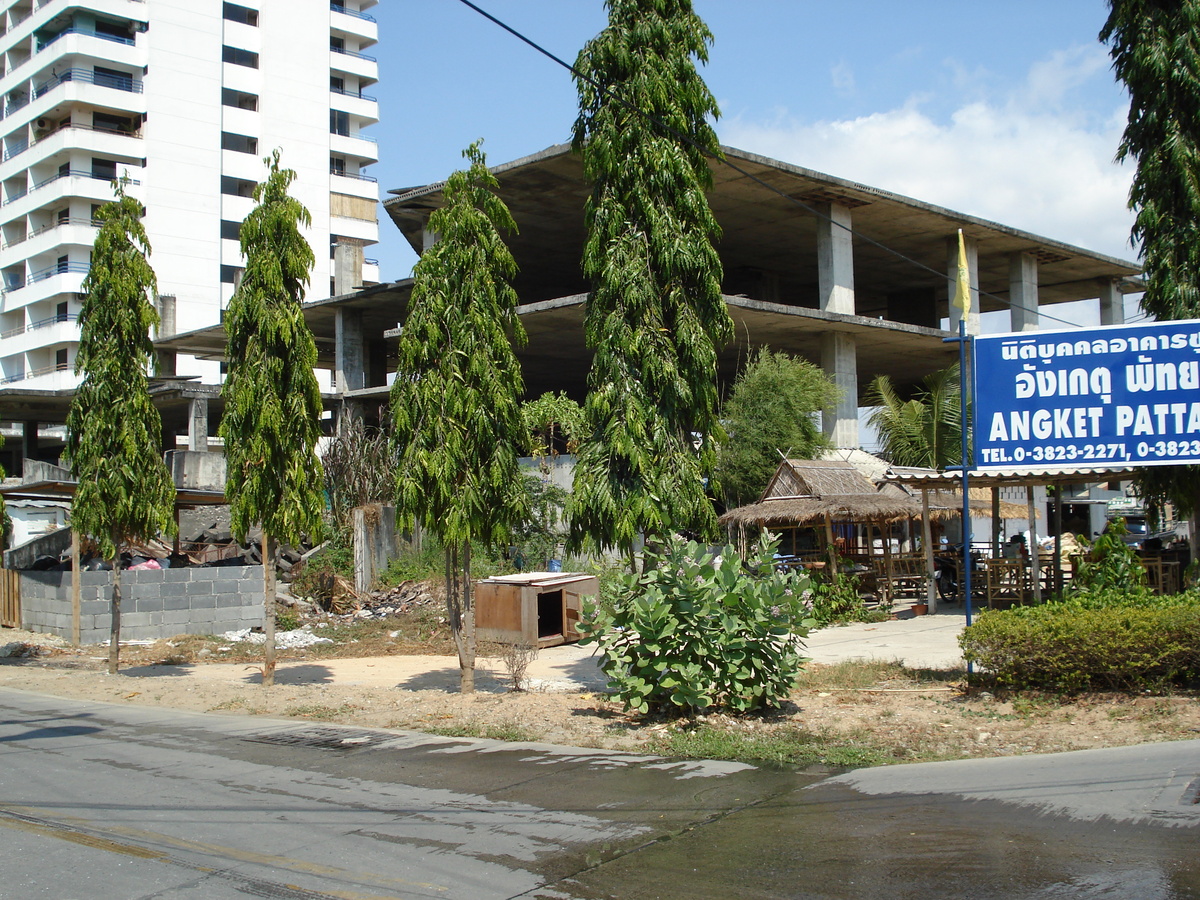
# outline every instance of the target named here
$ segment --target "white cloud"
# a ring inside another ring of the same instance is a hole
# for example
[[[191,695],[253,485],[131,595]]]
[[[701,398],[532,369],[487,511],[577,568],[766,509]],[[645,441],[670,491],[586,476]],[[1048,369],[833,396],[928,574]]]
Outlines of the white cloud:
[[[1112,163],[1127,109],[1116,107],[1097,117],[1072,104],[1091,79],[1107,78],[1107,58],[1099,47],[1064,50],[1032,66],[1024,81],[1000,97],[980,90],[980,79],[964,74],[963,99],[949,115],[936,118],[926,110],[932,99],[928,94],[910,97],[903,106],[849,119],[809,122],[783,111],[772,121],[753,121],[744,115],[721,121],[720,132],[723,143],[965,212],[1121,258],[1134,259],[1128,238],[1132,217],[1125,205],[1133,168]]]

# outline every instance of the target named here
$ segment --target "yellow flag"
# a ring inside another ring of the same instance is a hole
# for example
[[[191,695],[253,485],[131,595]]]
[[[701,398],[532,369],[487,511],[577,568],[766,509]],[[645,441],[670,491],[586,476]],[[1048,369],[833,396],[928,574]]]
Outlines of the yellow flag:
[[[958,229],[958,257],[956,282],[954,296],[952,301],[954,308],[959,309],[964,320],[970,316],[971,307],[970,279],[964,237],[962,229]]]

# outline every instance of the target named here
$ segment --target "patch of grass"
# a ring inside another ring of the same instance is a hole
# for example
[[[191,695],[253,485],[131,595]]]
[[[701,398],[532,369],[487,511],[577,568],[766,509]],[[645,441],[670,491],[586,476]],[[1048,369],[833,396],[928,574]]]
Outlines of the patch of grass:
[[[428,733],[446,737],[479,738],[511,742],[534,742],[539,739],[537,735],[514,722],[492,724],[472,722],[451,725],[433,726],[423,729]]]
[[[285,708],[282,714],[286,716],[325,721],[336,720],[351,715],[361,707],[350,704],[345,704],[335,707],[316,704],[292,706]]]
[[[669,730],[650,743],[654,752],[669,756],[797,765],[821,764],[839,768],[852,768],[884,765],[901,761],[885,749],[871,744],[860,735],[836,735],[825,731],[818,732],[796,727],[787,727],[756,732],[727,730],[702,724],[691,728]]]
[[[230,698],[219,703],[209,708],[209,712],[221,711],[221,710],[244,709],[249,705],[247,699],[239,696]]]
[[[898,688],[926,686],[961,680],[966,675],[963,669],[936,670],[907,668],[898,660],[853,660],[827,665],[808,664],[803,668],[797,681],[797,690],[833,690],[862,689],[886,687]]]

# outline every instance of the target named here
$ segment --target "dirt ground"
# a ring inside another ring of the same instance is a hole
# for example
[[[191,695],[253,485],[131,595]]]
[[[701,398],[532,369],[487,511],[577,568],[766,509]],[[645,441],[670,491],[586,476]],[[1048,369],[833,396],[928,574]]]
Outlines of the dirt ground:
[[[108,677],[101,647],[70,648],[54,637],[0,628],[0,647],[17,647],[22,655],[0,658],[0,685],[57,696],[238,715],[264,715],[316,722],[418,730],[457,735],[617,749],[719,755],[713,740],[685,745],[676,739],[701,731],[746,758],[771,745],[798,741],[811,748],[807,756],[782,757],[835,764],[842,760],[879,763],[1040,753],[1192,738],[1200,734],[1200,698],[1194,695],[1158,696],[1089,695],[1068,701],[1028,695],[1004,698],[965,690],[963,671],[919,671],[884,662],[809,665],[790,699],[780,711],[754,716],[710,715],[695,721],[629,715],[602,694],[567,681],[535,680],[532,691],[511,692],[502,661],[482,661],[475,695],[457,693],[457,661],[454,657],[397,653],[356,658],[319,658],[309,651],[282,652],[278,684],[263,689],[253,650],[242,650],[239,662],[207,662],[203,652],[179,652],[186,639],[122,649],[123,674]],[[378,652],[368,641],[363,650]]]

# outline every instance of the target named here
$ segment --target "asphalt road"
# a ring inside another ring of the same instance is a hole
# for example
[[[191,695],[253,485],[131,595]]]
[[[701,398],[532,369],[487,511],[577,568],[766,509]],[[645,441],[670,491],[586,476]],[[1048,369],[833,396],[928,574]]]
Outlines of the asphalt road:
[[[776,770],[727,763],[685,762],[544,745],[515,745],[305,723],[78,702],[0,689],[0,898],[123,900],[158,898],[550,898],[1073,898],[1200,899],[1200,741],[1026,758],[903,766],[846,773]]]

